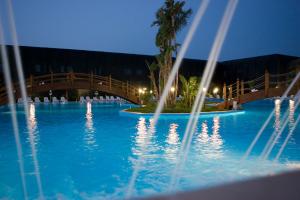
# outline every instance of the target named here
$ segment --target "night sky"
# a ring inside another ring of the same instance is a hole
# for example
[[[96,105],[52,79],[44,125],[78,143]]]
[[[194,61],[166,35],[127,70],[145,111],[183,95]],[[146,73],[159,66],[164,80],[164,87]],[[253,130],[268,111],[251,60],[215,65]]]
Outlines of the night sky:
[[[42,0],[13,0],[16,21],[20,45],[31,46],[78,49],[155,55],[158,51],[154,44],[155,36],[157,29],[150,26],[154,19],[156,10],[162,5],[163,0]],[[226,60],[263,55],[275,53],[300,56],[300,0],[240,0],[221,54],[220,60]],[[227,2],[226,0],[211,0],[209,7],[187,53],[186,58],[207,59],[210,50],[219,24]],[[200,1],[196,0],[187,0],[186,7],[192,8],[195,13]],[[178,35],[178,41],[182,42],[190,24]],[[2,19],[6,20],[4,0],[0,2]],[[4,26],[7,30],[7,25],[5,21]],[[8,44],[10,38],[7,36]]]

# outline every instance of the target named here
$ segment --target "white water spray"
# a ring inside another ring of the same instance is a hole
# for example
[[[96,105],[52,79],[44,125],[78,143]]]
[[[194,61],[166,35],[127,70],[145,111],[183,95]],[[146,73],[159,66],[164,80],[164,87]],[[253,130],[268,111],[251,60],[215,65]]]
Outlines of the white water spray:
[[[290,129],[288,134],[282,145],[279,150],[276,156],[275,157],[274,162],[278,161],[278,160],[285,148],[289,140],[298,124],[300,119],[300,115],[299,114],[295,122],[294,123],[292,128]],[[294,98],[296,102],[297,100],[299,104],[300,98],[300,91],[298,91],[298,92],[295,96]],[[294,111],[296,111],[296,108],[294,108]]]
[[[179,69],[180,65],[189,46],[195,33],[198,26],[207,8],[210,1],[211,0],[203,0],[200,5],[196,14],[194,18],[191,26],[183,43],[182,47],[181,47],[173,67],[171,72],[168,78],[168,80],[165,86],[157,107],[154,114],[152,124],[153,122],[153,126],[156,126],[158,120],[171,87],[175,79],[175,77]],[[127,199],[131,197],[133,192],[135,181],[137,177],[140,170],[143,159],[141,155],[134,170],[130,180],[125,198]],[[146,133],[149,134],[149,131]]]
[[[16,67],[19,81],[19,85],[21,92],[21,96],[23,100],[24,107],[27,126],[32,155],[34,167],[35,174],[38,188],[39,194],[40,199],[44,199],[43,191],[42,186],[39,167],[39,163],[37,158],[35,146],[34,141],[33,131],[30,127],[29,117],[28,112],[29,114],[29,110],[27,102],[27,91],[26,91],[24,75],[19,46],[18,43],[17,33],[16,29],[14,16],[12,4],[11,0],[7,0],[8,10],[8,16],[10,28],[11,33],[12,37],[13,48],[16,62]]]
[[[276,134],[281,134],[278,132],[280,132],[280,126],[279,129],[278,131],[278,128],[275,128],[275,129],[272,133],[270,138],[264,148],[260,156],[260,159],[264,159],[264,158],[266,154],[266,153],[270,147],[271,146],[271,142],[273,141],[276,136]],[[284,128],[286,123],[285,121],[287,120],[289,112],[289,110],[288,108],[285,112],[283,118],[282,116],[283,121],[282,126],[284,126]],[[279,109],[280,111],[281,102],[278,101],[280,100],[275,100],[275,115],[277,119],[276,110],[277,109]],[[276,123],[277,123],[275,118],[275,125],[276,127]],[[280,121],[279,123],[279,127],[280,125]],[[277,117],[280,118],[280,116]]]
[[[274,108],[261,128],[258,132],[248,148],[246,152],[242,158],[242,160],[243,160],[247,159],[255,145],[259,139],[265,129],[271,120],[275,112],[275,108]],[[288,94],[291,90],[300,77],[300,72],[298,72],[298,73],[293,80],[282,96],[281,95],[280,102],[281,102],[286,98]]]
[[[19,129],[17,120],[15,104],[15,99],[13,93],[13,89],[11,77],[11,73],[9,67],[9,63],[8,59],[7,50],[5,46],[4,34],[2,26],[1,19],[0,20],[0,39],[1,53],[2,65],[4,74],[4,78],[5,82],[9,105],[9,106],[11,113],[11,118],[12,122],[15,141],[17,149],[18,160],[21,179],[24,198],[25,199],[27,200],[28,198],[26,182],[24,171],[23,151],[20,139]]]
[[[281,127],[275,138],[274,137],[270,137],[270,138],[267,144],[265,149],[267,149],[263,152],[262,156],[262,159],[267,159],[271,152],[278,140],[288,123],[289,122],[289,118],[287,114],[285,117],[284,115],[284,122]],[[300,102],[298,98],[294,109],[296,110],[298,107]],[[274,134],[275,130],[273,133]],[[299,95],[299,92],[298,93]]]
[[[194,131],[195,131],[202,107],[205,100],[205,97],[211,81],[221,49],[225,39],[226,35],[237,5],[238,0],[230,0],[227,6],[219,28],[211,51],[209,56],[201,82],[199,86],[197,94],[195,100],[185,132],[179,155],[179,160],[176,165],[171,178],[170,190],[173,190],[174,187],[176,187],[180,174],[180,172],[183,167],[188,154]]]
[[[284,142],[278,152],[276,156],[275,157],[274,161],[278,161],[278,160],[285,148],[289,140],[298,124],[300,120],[300,115],[298,115],[298,116],[294,124],[294,125],[289,132],[288,135],[284,141]]]

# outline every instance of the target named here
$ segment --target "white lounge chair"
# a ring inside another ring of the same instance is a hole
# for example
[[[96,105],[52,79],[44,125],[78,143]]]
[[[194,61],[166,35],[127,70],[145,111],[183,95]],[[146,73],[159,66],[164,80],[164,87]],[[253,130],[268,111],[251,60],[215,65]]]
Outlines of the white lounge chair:
[[[123,103],[127,103],[129,102],[125,99],[121,98],[121,102]]]
[[[48,97],[44,97],[43,102],[47,104],[50,103],[49,98]]]
[[[39,97],[35,97],[34,100],[34,102],[38,104],[42,102],[40,100]]]
[[[27,103],[33,103],[32,98],[28,96],[27,99]]]
[[[92,102],[91,98],[89,96],[85,96],[87,97],[85,98],[87,102]]]
[[[110,97],[109,96],[105,96],[105,100],[106,102],[110,102]]]
[[[59,103],[58,99],[54,96],[53,98],[52,96],[52,103],[55,104]]]
[[[79,99],[80,103],[84,103],[85,101],[84,97],[82,96],[80,96],[80,101]]]
[[[116,98],[115,100],[114,96],[110,96],[110,101],[112,102],[116,102]]]
[[[99,98],[99,102],[101,102],[101,103],[105,102],[105,98],[104,100],[103,96],[100,96]]]
[[[93,102],[98,103],[99,101],[100,100],[96,97],[93,97]]]
[[[60,99],[60,103],[64,104],[68,102],[66,98],[62,96]]]
[[[24,103],[22,99],[23,98],[18,98],[17,103],[19,104],[23,104]]]

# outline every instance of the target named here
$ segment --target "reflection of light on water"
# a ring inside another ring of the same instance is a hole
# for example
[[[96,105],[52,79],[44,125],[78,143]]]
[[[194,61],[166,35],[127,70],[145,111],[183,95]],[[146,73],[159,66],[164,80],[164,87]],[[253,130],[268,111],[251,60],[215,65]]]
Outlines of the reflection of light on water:
[[[29,128],[29,136],[30,136],[32,141],[34,141],[34,145],[37,145],[38,141],[38,135],[37,122],[35,110],[35,105],[33,104],[29,104],[29,114],[28,118],[29,117],[28,121],[29,123],[28,122]],[[29,138],[28,138],[29,140],[31,139]]]
[[[295,104],[294,100],[289,100],[289,129],[290,131],[293,127],[295,122],[294,116],[295,112]]]
[[[220,149],[223,143],[223,141],[219,133],[220,125],[219,117],[214,117],[213,120],[213,135],[211,137],[211,142],[213,146],[217,149]]]
[[[220,128],[220,120],[218,116],[215,116],[213,119],[212,135],[210,137],[209,134],[208,129],[208,125],[207,121],[203,122],[201,126],[201,132],[198,136],[196,140],[196,151],[200,153],[200,155],[202,155],[208,158],[221,158],[223,155],[222,147],[223,145],[223,140],[221,137],[219,132]]]
[[[211,137],[210,138],[212,147],[214,150],[214,156],[215,158],[219,158],[223,156],[222,146],[223,144],[223,140],[220,135],[219,133],[220,125],[220,120],[218,116],[215,116],[213,119],[213,133]]]
[[[145,147],[146,143],[146,138],[147,140],[146,134],[147,136],[146,120],[145,118],[141,117],[138,122],[137,128],[136,145],[139,147]]]
[[[165,151],[166,153],[166,158],[170,161],[175,161],[177,158],[177,153],[179,149],[179,136],[177,132],[178,124],[174,123],[172,123],[171,125],[170,123],[169,133],[166,140],[167,144]]]
[[[276,99],[275,102],[275,125],[274,123],[275,127],[275,131],[278,133],[280,129],[280,109],[281,103],[279,99]]]
[[[149,120],[150,124],[149,131],[152,136],[155,132],[155,128],[153,119],[152,118]]]
[[[178,134],[177,133],[178,124],[173,123],[171,124],[170,125],[169,133],[167,139],[167,143],[173,145],[178,144],[179,138]]]
[[[86,134],[84,139],[87,145],[88,150],[89,149],[94,149],[92,148],[97,147],[95,136],[95,129],[93,125],[93,119],[92,106],[90,102],[87,102],[86,118],[85,129]]]
[[[201,143],[207,143],[209,141],[208,128],[206,120],[205,122],[203,122],[201,126],[202,126],[201,131],[202,132],[198,135],[197,140]]]
[[[92,106],[90,102],[87,102],[87,114],[90,115],[92,114]]]
[[[155,133],[155,129],[152,118],[149,121],[149,127],[147,127],[146,119],[144,117],[140,117],[138,121],[138,123],[136,127],[137,129],[137,133],[135,139],[135,146],[137,146],[133,149],[133,153],[136,155],[141,155],[142,153],[146,153],[150,151],[153,151],[155,146],[155,141],[152,141],[153,135]],[[149,128],[149,130],[147,133],[147,129]]]
[[[93,121],[92,117],[93,117],[92,111],[91,104],[89,101],[87,104],[86,119],[86,127],[89,131],[93,131]]]
[[[30,104],[29,109],[29,120],[30,128],[33,130],[35,130],[37,125],[35,124],[37,124],[35,112],[35,106],[34,104]]]

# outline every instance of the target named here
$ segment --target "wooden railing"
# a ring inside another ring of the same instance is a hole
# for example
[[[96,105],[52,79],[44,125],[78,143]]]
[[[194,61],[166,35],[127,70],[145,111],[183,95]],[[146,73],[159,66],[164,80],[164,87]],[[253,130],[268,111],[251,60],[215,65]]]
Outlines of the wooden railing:
[[[74,73],[53,73],[45,75],[37,76],[31,75],[25,82],[25,84],[27,89],[28,97],[35,93],[47,92],[50,90],[63,90],[80,89],[84,89],[103,92],[118,96],[128,100],[134,103],[139,104],[140,102],[139,98],[138,89],[127,81],[125,82],[112,78],[111,75],[107,76],[99,76],[92,73],[88,74],[82,73]],[[6,90],[3,85],[0,89],[0,104],[4,104],[7,103],[7,97]],[[17,82],[14,86],[14,93],[16,98],[20,97],[20,88]]]
[[[0,87],[0,105],[5,104],[7,102],[6,89],[5,87]]]
[[[252,101],[266,98],[271,97],[281,96],[290,84],[299,71],[300,70],[295,70],[290,72],[282,74],[271,74],[267,71],[265,71],[265,74],[254,79],[253,80],[245,81],[237,79],[235,83],[227,85],[224,82],[223,91],[223,95],[224,103],[227,106],[231,105],[233,101],[237,101],[239,103],[246,103]],[[295,94],[300,88],[300,81],[299,78],[297,82],[294,86],[289,94]]]

